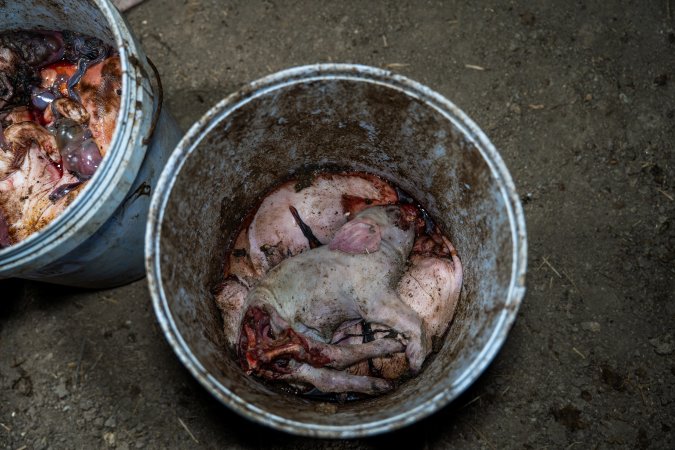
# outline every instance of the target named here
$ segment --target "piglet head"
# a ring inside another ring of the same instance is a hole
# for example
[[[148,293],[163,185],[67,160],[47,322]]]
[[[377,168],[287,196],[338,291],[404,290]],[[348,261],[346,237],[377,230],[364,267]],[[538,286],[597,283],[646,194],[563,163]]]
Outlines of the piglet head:
[[[414,229],[411,225],[415,220],[410,205],[392,205],[388,206],[376,206],[365,209],[340,228],[329,245],[330,249],[352,254],[367,253],[372,253],[379,250],[381,241],[387,242],[394,248],[406,256],[410,251],[414,237]]]

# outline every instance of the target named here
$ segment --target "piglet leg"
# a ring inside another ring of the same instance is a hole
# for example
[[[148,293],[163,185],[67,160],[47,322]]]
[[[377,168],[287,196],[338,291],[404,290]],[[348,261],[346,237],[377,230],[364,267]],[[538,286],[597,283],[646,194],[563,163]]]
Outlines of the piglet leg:
[[[342,369],[364,360],[372,358],[381,357],[401,352],[405,349],[405,345],[394,339],[387,338],[362,344],[348,345],[325,344],[289,330],[285,330],[280,339],[266,342],[261,346],[246,350],[249,354],[253,354],[258,363],[271,363],[278,359],[289,358],[299,361],[305,362],[318,367],[323,366],[338,369]]]
[[[389,391],[394,387],[393,383],[387,380],[375,377],[354,375],[341,371],[325,368],[312,367],[308,364],[291,361],[287,367],[287,373],[267,372],[263,372],[260,374],[266,378],[294,382],[300,382],[309,384],[326,393],[333,393],[352,392],[369,394],[374,395],[383,393]]]
[[[361,344],[349,345],[343,345],[327,344],[320,342],[309,340],[310,350],[314,349],[320,354],[331,361],[325,366],[337,369],[343,369],[361,361],[373,358],[385,356],[404,351],[405,345],[396,339],[386,338]]]
[[[275,312],[269,313],[263,307],[253,306],[248,309],[243,319],[239,343],[240,360],[243,368],[249,373],[265,374],[273,373],[277,375],[288,372],[289,364],[304,363],[317,368],[326,367],[341,369],[370,358],[381,357],[403,351],[405,347],[398,339],[386,338],[358,345],[346,345],[326,344],[299,333],[290,327],[283,327],[284,322]]]
[[[372,299],[370,306],[363,317],[366,322],[382,324],[403,334],[408,341],[405,350],[413,374],[419,372],[424,361],[431,349],[431,337],[427,332],[419,315],[409,306],[403,302],[395,291],[383,291],[378,298]]]

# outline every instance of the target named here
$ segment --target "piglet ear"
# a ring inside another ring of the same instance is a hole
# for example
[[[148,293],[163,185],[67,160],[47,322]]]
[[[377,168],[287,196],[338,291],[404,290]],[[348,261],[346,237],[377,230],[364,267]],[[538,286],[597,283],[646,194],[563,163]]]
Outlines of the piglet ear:
[[[340,228],[333,239],[329,244],[329,250],[338,250],[350,254],[359,254],[376,252],[379,248],[381,239],[381,231],[378,225],[366,220],[360,219],[356,219],[348,222]]]

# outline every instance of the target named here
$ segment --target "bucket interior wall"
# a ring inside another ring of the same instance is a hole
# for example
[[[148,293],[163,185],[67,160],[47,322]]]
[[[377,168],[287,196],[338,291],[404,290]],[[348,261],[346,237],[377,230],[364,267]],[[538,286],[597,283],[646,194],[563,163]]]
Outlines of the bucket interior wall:
[[[97,37],[110,44],[114,44],[114,38],[102,13],[94,1],[90,0],[38,0],[24,1],[10,0],[2,3],[3,13],[0,17],[0,30],[24,29],[63,30],[75,31]]]
[[[447,379],[453,380],[453,389],[462,390],[462,377],[467,375],[478,352],[485,348],[490,335],[480,331],[496,329],[509,287],[513,262],[513,246],[504,196],[483,157],[473,143],[466,141],[458,128],[437,110],[405,93],[378,84],[344,79],[334,79],[293,84],[258,96],[225,117],[216,118],[214,124],[182,166],[172,190],[163,219],[160,246],[162,282],[172,316],[188,347],[205,369],[244,400],[277,415],[302,422],[332,425],[357,425],[401,414],[447,387]],[[371,172],[382,176],[411,193],[442,226],[457,249],[465,271],[463,292],[452,324],[441,350],[428,360],[423,372],[391,393],[374,399],[337,405],[337,413],[296,396],[279,394],[244,374],[230,352],[224,349],[221,331],[222,322],[211,292],[222,278],[222,263],[228,239],[236,232],[245,214],[272,188],[283,179],[316,167],[337,167]]]

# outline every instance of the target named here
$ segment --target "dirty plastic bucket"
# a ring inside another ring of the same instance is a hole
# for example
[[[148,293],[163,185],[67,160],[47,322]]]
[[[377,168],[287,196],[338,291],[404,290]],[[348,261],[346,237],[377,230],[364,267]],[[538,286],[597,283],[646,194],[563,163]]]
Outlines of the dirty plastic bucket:
[[[155,67],[150,65],[117,9],[108,0],[14,0],[10,2],[0,2],[0,30],[27,29],[69,30],[101,38],[119,51],[122,70],[122,95],[117,125],[107,154],[94,176],[67,209],[45,228],[13,246],[0,250],[0,278],[16,277],[74,286],[98,288],[117,286],[141,278],[144,274],[143,241],[151,191],[170,153],[182,135],[176,123],[161,106],[161,85],[157,75],[155,88],[151,82]]]
[[[514,320],[525,290],[526,234],[523,211],[510,176],[500,156],[483,132],[451,102],[424,86],[394,73],[366,66],[329,64],[293,68],[256,81],[219,103],[191,128],[173,153],[162,174],[151,204],[146,241],[146,258],[149,286],[157,318],[173,350],[201,384],[223,403],[247,418],[284,431],[310,436],[349,438],[382,433],[413,423],[446,405],[478,378],[501,347]],[[439,352],[428,359],[421,373],[390,393],[373,399],[329,405],[277,392],[246,375],[224,343],[221,318],[211,290],[220,281],[227,242],[255,203],[282,180],[318,167],[328,167],[370,172],[384,177],[413,195],[445,229],[463,261],[464,283],[455,316]]]

